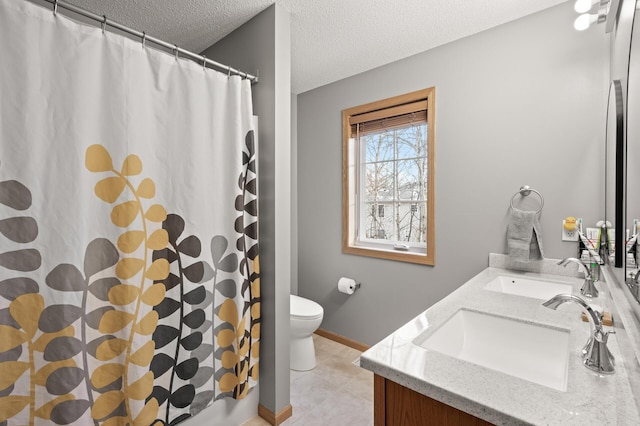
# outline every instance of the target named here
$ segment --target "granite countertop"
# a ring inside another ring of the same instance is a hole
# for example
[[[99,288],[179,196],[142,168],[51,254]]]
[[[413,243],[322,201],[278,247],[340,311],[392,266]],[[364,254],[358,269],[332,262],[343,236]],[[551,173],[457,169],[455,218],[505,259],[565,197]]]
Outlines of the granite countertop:
[[[495,424],[533,424],[537,425],[566,424],[584,425],[598,424],[640,425],[640,419],[631,384],[639,379],[625,365],[624,353],[619,350],[619,334],[609,335],[608,347],[616,359],[616,372],[611,375],[599,375],[583,366],[580,352],[589,337],[590,324],[580,320],[581,310],[577,304],[565,303],[555,311],[542,306],[540,300],[485,290],[483,286],[499,275],[557,280],[573,283],[573,294],[578,295],[583,279],[553,274],[569,271],[551,267],[552,274],[540,272],[524,272],[490,266],[448,296],[428,309],[361,355],[360,366],[417,392]],[[509,375],[423,348],[413,343],[415,337],[429,335],[461,308],[489,313],[556,328],[570,330],[567,390],[564,392]],[[615,311],[605,281],[596,283],[601,296],[586,302],[600,304],[607,311]],[[623,331],[614,314],[614,330]],[[551,260],[546,265],[555,265]],[[629,360],[632,367],[635,360]]]

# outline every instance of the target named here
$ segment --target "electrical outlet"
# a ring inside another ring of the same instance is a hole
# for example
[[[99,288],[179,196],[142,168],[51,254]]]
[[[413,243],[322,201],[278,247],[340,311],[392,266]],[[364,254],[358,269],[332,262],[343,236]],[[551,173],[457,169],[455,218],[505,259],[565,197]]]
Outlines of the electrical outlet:
[[[566,230],[564,226],[565,224],[565,220],[563,220],[562,225],[562,241],[571,241],[575,242],[579,240],[579,237],[578,228],[576,225],[576,229],[571,231]]]

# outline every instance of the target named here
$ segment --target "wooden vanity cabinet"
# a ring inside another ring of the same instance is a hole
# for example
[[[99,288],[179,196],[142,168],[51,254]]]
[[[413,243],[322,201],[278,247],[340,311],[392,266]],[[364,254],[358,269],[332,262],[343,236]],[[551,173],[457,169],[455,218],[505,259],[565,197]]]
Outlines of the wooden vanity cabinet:
[[[374,375],[374,426],[423,426],[427,425],[448,426],[465,426],[469,425],[478,426],[493,425],[488,422],[428,397],[378,375]]]

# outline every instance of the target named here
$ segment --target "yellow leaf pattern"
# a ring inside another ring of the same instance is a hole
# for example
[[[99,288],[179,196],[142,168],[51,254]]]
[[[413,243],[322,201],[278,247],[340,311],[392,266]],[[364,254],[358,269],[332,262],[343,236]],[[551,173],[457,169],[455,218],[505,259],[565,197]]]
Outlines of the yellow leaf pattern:
[[[137,175],[141,173],[143,167],[142,162],[137,155],[131,154],[124,160],[123,165],[121,170],[121,174],[125,176],[132,176]]]
[[[241,357],[246,357],[249,352],[249,344],[247,340],[246,339],[242,339],[238,351],[238,356]]]
[[[107,177],[97,183],[94,189],[95,193],[99,198],[108,203],[112,203],[115,202],[124,190],[126,185],[126,181],[120,177]]]
[[[158,323],[158,319],[159,319],[157,311],[151,311],[138,323],[135,325],[134,330],[138,334],[146,336],[147,335],[151,335],[155,330]]]
[[[121,284],[115,286],[111,288],[108,294],[109,301],[114,305],[118,306],[122,306],[127,305],[131,303],[137,299],[139,295],[139,289],[133,285]]]
[[[227,347],[232,345],[236,338],[235,333],[233,330],[226,329],[218,332],[217,338],[217,342],[220,347]]]
[[[116,276],[121,279],[125,280],[129,279],[133,277],[144,268],[145,264],[144,260],[135,258],[122,258],[116,266]]]
[[[91,381],[94,387],[99,389],[104,387],[112,383],[121,377],[124,373],[124,366],[120,364],[114,363],[110,363],[106,364],[103,364],[96,368],[91,375]]]
[[[155,343],[151,340],[146,343],[139,349],[134,353],[132,354],[130,358],[133,363],[139,366],[148,366],[150,363],[154,353],[155,347]]]
[[[254,318],[260,318],[260,302],[255,302],[251,307],[251,316]]]
[[[156,191],[155,183],[149,178],[145,178],[140,184],[136,192],[137,195],[142,198],[149,199],[154,198]]]
[[[167,425],[177,418],[172,400],[187,407],[196,395],[203,404],[213,388],[213,396],[243,399],[259,376],[258,364],[260,329],[260,280],[256,242],[254,234],[227,237],[229,253],[210,253],[197,235],[183,234],[184,227],[167,225],[168,213],[164,206],[154,203],[156,184],[151,178],[142,176],[143,162],[136,154],[127,155],[118,171],[110,154],[102,145],[88,146],[85,153],[85,169],[99,174],[94,187],[95,196],[111,206],[110,221],[121,232],[114,247],[115,259],[107,265],[103,259],[85,257],[85,267],[66,264],[55,267],[45,283],[54,290],[83,296],[57,300],[67,304],[54,305],[24,284],[29,290],[9,300],[8,311],[16,326],[0,325],[0,354],[23,345],[19,357],[0,362],[0,390],[17,388],[0,396],[0,423],[19,415],[27,423],[87,423],[90,415],[97,426],[126,425],[145,426],[160,422]],[[164,383],[153,376],[165,367],[155,364],[154,355],[176,355],[171,373],[177,384],[159,404],[155,387]],[[178,319],[180,330],[169,346],[155,348],[163,338],[158,324],[170,325]],[[213,344],[214,356],[194,352]],[[248,212],[245,226],[255,221],[255,212],[246,206]],[[173,299],[181,293],[179,312],[166,298]],[[243,289],[231,290],[224,283],[235,282],[240,286],[244,279]],[[194,414],[201,408],[195,406],[183,412]],[[241,212],[242,204],[232,201],[231,205]],[[49,392],[50,397],[42,398],[40,392]],[[181,351],[180,358],[174,350],[177,345]],[[226,295],[237,292],[239,296],[231,298]],[[187,220],[187,229],[195,225]]]
[[[132,230],[133,231],[128,231],[120,235],[118,239],[117,244],[118,249],[125,253],[131,253],[138,249],[145,239],[145,235],[144,231]]]
[[[29,336],[25,333],[18,330],[11,326],[0,325],[0,335],[3,337],[0,340],[0,352],[4,352],[14,348],[22,344],[28,340]]]
[[[233,390],[234,388],[238,383],[238,377],[231,373],[225,373],[221,378],[219,382],[220,390],[223,392],[229,392]]]
[[[237,395],[237,399],[239,400],[244,398],[247,395],[249,388],[248,386],[245,386],[243,390]]]
[[[251,337],[255,339],[258,339],[260,335],[260,323],[255,323],[251,329]]]
[[[0,363],[0,389],[5,389],[16,382],[21,375],[30,368],[30,363],[17,361],[6,361]]]
[[[239,382],[243,382],[247,379],[248,371],[248,366],[245,362],[245,365],[243,366],[241,371],[239,375]]]
[[[247,316],[245,315],[237,326],[236,331],[236,336],[239,340],[240,339],[244,336],[246,324]]]
[[[101,361],[108,361],[120,355],[127,347],[129,343],[125,340],[116,338],[104,341],[97,347],[96,352],[96,358]]]
[[[129,386],[127,396],[135,400],[144,400],[150,395],[153,388],[153,372],[148,372],[138,380]]]
[[[156,306],[161,303],[165,296],[166,291],[165,290],[165,285],[161,283],[152,285],[148,290],[144,291],[146,292],[142,295],[142,302],[149,306]]]
[[[112,160],[110,155],[105,148],[101,145],[96,144],[88,147],[86,151],[85,161],[85,165],[88,170],[92,172],[104,172],[109,171],[113,169]]]
[[[150,267],[145,274],[148,279],[153,280],[162,280],[168,277],[169,271],[169,264],[166,259],[159,259],[154,261]]]
[[[14,416],[21,411],[31,402],[31,398],[27,396],[7,396],[3,397],[0,397],[0,422],[3,422],[8,419]]]
[[[220,319],[231,324],[235,327],[238,321],[238,312],[236,304],[232,299],[226,299],[222,304],[219,311],[218,315]]]
[[[18,297],[9,305],[9,310],[13,318],[18,322],[29,338],[32,338],[35,334],[38,328],[38,322],[41,313],[44,308],[44,299],[40,294],[34,293],[29,293]]]
[[[108,334],[115,333],[123,329],[130,323],[134,320],[134,315],[127,312],[115,310],[105,312],[99,324],[99,330],[101,333]]]
[[[155,250],[162,250],[167,246],[168,242],[168,235],[167,231],[163,229],[158,229],[149,237],[148,242],[149,248]]]
[[[101,419],[107,416],[113,412],[125,399],[125,394],[121,391],[115,390],[106,392],[99,396],[95,401],[93,406],[91,410],[91,414],[94,419]]]
[[[224,368],[229,369],[233,368],[237,363],[238,361],[238,355],[233,351],[225,351],[222,355],[221,359],[221,363]]]
[[[151,425],[157,414],[159,409],[158,401],[153,397],[145,406],[134,420],[133,426],[146,426]]]
[[[162,222],[167,218],[167,213],[164,207],[158,204],[154,204],[149,208],[145,214],[145,218],[152,222]]]
[[[252,357],[257,358],[258,358],[259,354],[259,348],[260,342],[258,341],[254,343],[253,342],[251,349]]]
[[[251,285],[252,291],[252,295],[255,297],[260,297],[260,280],[258,277]]]
[[[115,206],[112,210],[111,215],[111,219],[113,224],[119,227],[125,228],[132,224],[140,212],[140,207],[136,201],[127,201]]]
[[[123,283],[110,283],[108,288],[108,301],[118,309],[106,310],[101,315],[98,328],[102,334],[119,333],[118,338],[105,339],[95,349],[96,359],[103,361],[114,360],[109,364],[104,364],[94,371],[92,378],[95,388],[105,388],[122,377],[123,392],[107,391],[99,396],[92,409],[92,417],[97,420],[105,420],[105,424],[137,424],[142,419],[154,419],[158,409],[157,400],[153,409],[155,399],[148,400],[138,417],[129,400],[147,400],[153,388],[153,373],[146,374],[134,381],[138,367],[148,367],[154,354],[155,342],[149,339],[141,348],[133,349],[140,336],[151,336],[157,327],[159,317],[156,311],[149,311],[142,306],[152,307],[161,303],[165,295],[165,284],[149,282],[164,280],[169,274],[169,264],[166,259],[152,259],[153,252],[167,247],[168,237],[166,230],[149,227],[154,223],[163,222],[168,214],[160,204],[145,205],[141,200],[154,198],[156,190],[154,182],[148,177],[137,183],[131,180],[132,176],[140,175],[143,170],[142,160],[135,154],[128,155],[123,162],[119,172],[113,169],[111,158],[106,150],[94,146],[87,153],[87,157],[103,159],[86,161],[88,170],[99,172],[111,172],[113,176],[104,178],[96,184],[95,193],[104,201],[111,204],[118,202],[124,190],[129,188],[128,200],[112,206],[111,221],[115,226],[127,229],[118,237],[117,246],[120,252],[132,256],[120,258],[115,267],[115,274]],[[126,416],[112,415],[115,402],[124,404]],[[121,364],[114,361],[123,356],[125,361]],[[97,162],[103,166],[94,166]]]

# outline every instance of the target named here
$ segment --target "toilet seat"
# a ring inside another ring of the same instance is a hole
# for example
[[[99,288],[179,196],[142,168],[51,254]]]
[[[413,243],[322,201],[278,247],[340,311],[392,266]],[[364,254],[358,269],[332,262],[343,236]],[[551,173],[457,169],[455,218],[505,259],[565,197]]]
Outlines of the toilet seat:
[[[290,317],[294,319],[305,320],[311,320],[321,318],[323,315],[323,309],[320,305],[315,302],[311,300],[300,297],[295,295],[291,295],[290,302]]]

